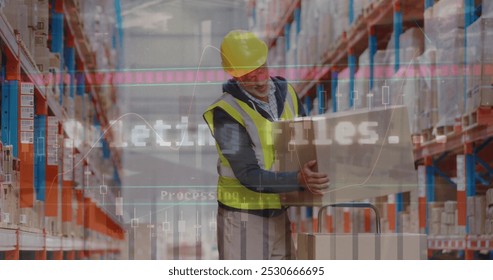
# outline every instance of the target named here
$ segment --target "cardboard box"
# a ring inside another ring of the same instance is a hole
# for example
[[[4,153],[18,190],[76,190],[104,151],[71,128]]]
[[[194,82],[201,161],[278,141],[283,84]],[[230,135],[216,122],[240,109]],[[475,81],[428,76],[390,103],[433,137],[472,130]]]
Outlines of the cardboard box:
[[[457,209],[457,202],[455,201],[446,201],[444,205],[445,207],[445,212],[448,213],[455,213],[455,212]]]
[[[439,223],[432,223],[430,224],[429,225],[429,234],[433,236],[441,235],[440,234],[440,230],[441,224]]]
[[[49,4],[48,0],[40,0],[36,2],[38,6],[37,19],[36,30],[40,32],[42,34],[44,34],[48,35],[49,33]]]
[[[0,184],[0,223],[3,223],[4,221],[4,216],[6,212],[6,200],[7,184],[2,184],[4,183]]]
[[[2,213],[1,222],[6,224],[17,225],[19,218],[19,191],[16,187],[17,182],[15,176],[13,176],[13,183],[3,183],[1,184],[3,204],[3,208]]]
[[[284,123],[274,125],[274,147],[277,159],[274,170],[279,171],[295,171],[307,161],[315,158],[318,163],[318,171],[329,175],[331,184],[326,194],[322,196],[313,196],[309,191],[289,193],[281,195],[281,202],[285,205],[296,205],[317,206],[340,202],[346,202],[417,190],[417,179],[412,152],[411,138],[408,126],[407,112],[404,107],[393,107],[389,109],[383,109],[372,111],[360,110],[325,115],[311,119],[300,119],[293,121],[292,125]],[[287,127],[291,129],[281,130]]]
[[[469,196],[468,195],[466,203],[467,205],[467,216],[469,217],[473,217],[475,214],[475,197]]]
[[[331,234],[299,233],[297,241],[297,258],[311,260],[396,260],[400,259],[409,260],[422,260],[426,259],[427,247],[427,242],[426,235],[414,234],[360,234],[356,235],[340,234]]]
[[[12,180],[11,176],[13,172],[13,146],[9,145],[5,146],[3,146],[2,153],[3,164],[1,165],[3,166],[4,182],[10,183]]]
[[[486,195],[486,201],[487,207],[493,207],[493,188],[492,190],[491,188],[487,190]]]
[[[47,234],[53,236],[60,236],[62,233],[62,225],[60,217],[45,217],[45,229]]]
[[[71,221],[67,222],[67,221],[62,223],[62,235],[68,237],[73,237],[75,235],[74,228],[74,223]]]
[[[476,234],[480,235],[484,233],[485,226],[486,206],[486,200],[485,196],[476,196],[475,199],[475,214],[474,219],[476,229],[475,232]]]

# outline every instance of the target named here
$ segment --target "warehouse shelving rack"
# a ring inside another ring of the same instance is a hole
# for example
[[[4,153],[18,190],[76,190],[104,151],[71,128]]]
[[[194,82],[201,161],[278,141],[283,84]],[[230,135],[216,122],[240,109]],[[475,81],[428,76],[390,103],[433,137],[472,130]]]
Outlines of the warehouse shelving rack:
[[[422,138],[416,137],[412,140],[415,145],[414,154],[417,166],[419,194],[419,228],[421,233],[427,233],[428,205],[435,200],[435,177],[439,176],[457,187],[458,224],[464,228],[466,234],[462,236],[428,236],[429,257],[434,250],[463,250],[465,259],[473,259],[475,251],[493,251],[493,236],[470,236],[466,217],[467,197],[476,196],[478,183],[491,187],[491,182],[484,178],[484,173],[488,176],[493,175],[493,168],[489,163],[493,162],[492,152],[493,132],[493,109],[485,107],[479,109],[471,115],[468,125],[457,125],[453,133],[439,139],[424,142]],[[308,112],[317,109],[319,114],[331,109],[326,107],[330,103],[334,113],[337,109],[337,100],[336,95],[338,72],[345,67],[350,67],[350,89],[354,89],[354,77],[356,69],[356,58],[368,47],[370,55],[370,89],[375,83],[374,56],[378,49],[384,49],[394,31],[395,59],[395,71],[399,70],[399,36],[410,26],[423,26],[424,10],[434,6],[434,0],[413,1],[395,0],[378,0],[366,8],[362,16],[355,20],[351,4],[348,16],[352,24],[348,31],[343,33],[336,43],[329,49],[321,63],[308,69],[304,68],[297,73],[295,88],[300,98],[304,100]],[[280,25],[267,34],[270,48],[275,45],[275,38],[282,35],[283,27],[292,23],[294,8],[303,9],[300,1],[294,1],[280,21]],[[478,8],[473,0],[464,0],[465,8],[465,21],[467,26],[476,20]],[[390,204],[388,210],[396,209],[395,221],[390,221],[390,228],[397,230],[397,213],[403,210],[402,195],[397,195],[395,199],[396,205]],[[331,225],[332,217],[327,216],[327,232],[333,232]],[[319,99],[318,108],[313,108],[312,101],[315,96]],[[331,89],[328,97],[325,89]],[[452,180],[455,175],[457,180]]]
[[[34,229],[13,224],[0,224],[0,259],[18,259],[32,253],[32,259],[62,259],[87,258],[93,255],[107,257],[118,253],[124,236],[124,230],[117,217],[106,209],[99,207],[94,200],[85,196],[83,189],[75,189],[74,178],[58,183],[59,167],[50,167],[46,165],[46,147],[22,143],[18,140],[17,99],[9,97],[19,95],[20,82],[34,83],[35,108],[36,116],[35,134],[45,138],[47,118],[53,116],[58,120],[58,133],[67,138],[68,133],[63,125],[70,117],[62,105],[63,91],[63,83],[60,83],[60,99],[56,100],[51,89],[44,84],[43,75],[38,69],[34,60],[20,38],[18,31],[12,29],[4,14],[0,12],[0,39],[2,43],[2,50],[6,58],[4,71],[5,77],[2,88],[3,108],[2,129],[9,128],[10,137],[2,139],[5,145],[13,145],[14,157],[21,160],[20,208],[31,208],[34,199],[46,200],[45,210],[47,215],[57,215],[57,185],[62,184],[61,218],[63,222],[73,221],[84,227],[84,237],[50,235],[43,229]],[[120,151],[110,145],[113,136],[109,121],[102,108],[98,85],[94,78],[98,70],[94,54],[90,50],[88,38],[84,35],[81,19],[74,0],[52,0],[50,4],[51,32],[51,51],[60,55],[62,73],[65,65],[71,84],[78,80],[77,88],[72,86],[68,98],[73,98],[75,94],[81,95],[90,94],[92,104],[95,108],[96,114],[95,122],[100,123],[104,132],[103,153],[106,158],[110,156],[115,167],[113,182],[120,185],[121,160]],[[102,183],[103,176],[99,167],[88,159],[84,159],[83,163],[86,176],[95,176]],[[84,156],[90,151],[90,147],[64,147]],[[77,212],[72,214],[72,200],[76,197],[79,203]],[[115,0],[115,7],[119,7],[119,0]]]

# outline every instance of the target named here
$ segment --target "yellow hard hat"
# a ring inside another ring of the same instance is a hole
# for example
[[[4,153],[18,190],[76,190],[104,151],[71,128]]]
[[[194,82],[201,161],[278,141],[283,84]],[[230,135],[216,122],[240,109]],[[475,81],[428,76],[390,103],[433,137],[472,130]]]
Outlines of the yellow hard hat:
[[[232,30],[225,36],[221,45],[221,52],[222,66],[225,72],[234,77],[240,77],[249,73],[266,63],[268,52],[267,45],[253,33],[245,30]]]

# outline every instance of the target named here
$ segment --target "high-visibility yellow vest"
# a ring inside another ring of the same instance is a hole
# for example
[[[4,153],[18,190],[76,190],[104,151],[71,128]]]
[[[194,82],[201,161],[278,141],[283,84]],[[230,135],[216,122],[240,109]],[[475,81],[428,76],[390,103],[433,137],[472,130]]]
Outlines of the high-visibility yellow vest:
[[[228,93],[224,93],[215,103],[208,107],[204,114],[204,118],[214,136],[213,111],[216,108],[221,108],[247,130],[253,142],[255,152],[260,168],[267,170],[271,170],[275,159],[272,132],[272,122],[265,118],[246,103],[235,98]],[[228,161],[224,156],[217,142],[216,147],[219,155],[218,166],[219,177],[217,191],[218,201],[227,206],[238,209],[252,210],[271,209],[280,209],[281,207],[279,194],[274,194],[255,192],[243,186],[235,176]],[[281,119],[286,120],[291,120],[298,116],[298,100],[294,89],[288,84],[288,92],[285,102]]]

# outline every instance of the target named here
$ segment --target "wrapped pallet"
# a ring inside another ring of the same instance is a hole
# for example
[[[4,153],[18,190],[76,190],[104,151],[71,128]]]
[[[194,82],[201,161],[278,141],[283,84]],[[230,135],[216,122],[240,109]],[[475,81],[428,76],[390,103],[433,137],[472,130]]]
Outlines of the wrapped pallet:
[[[329,51],[330,47],[333,42],[332,37],[333,21],[334,19],[331,14],[329,8],[328,1],[323,1],[323,4],[319,12],[318,25],[319,26],[318,30],[319,46],[318,51],[318,55],[317,55],[320,60],[323,60],[325,54]]]
[[[489,70],[493,65],[493,51],[491,47],[493,44],[493,18],[481,18],[468,27],[467,34],[467,74],[468,72],[466,83],[467,87],[466,114],[469,114],[477,110],[478,107],[485,106],[493,106],[493,78]]]
[[[475,211],[474,215],[475,225],[475,229],[474,234],[480,235],[484,234],[485,229],[486,211],[486,200],[485,196],[476,196],[475,199]],[[470,228],[471,230],[471,225]]]
[[[373,1],[371,0],[354,0],[353,5],[353,11],[355,21],[356,19],[364,14],[364,9]],[[347,2],[349,2],[348,0]]]
[[[408,111],[411,133],[415,135],[420,134],[422,130],[421,123],[422,123],[421,119],[424,115],[423,100],[426,96],[420,89],[421,84],[422,76],[419,70],[419,64],[417,60],[415,60],[409,65],[404,65],[400,68],[405,70],[402,75],[404,76],[404,83],[402,86],[402,94],[403,104],[407,107]]]
[[[421,130],[422,134],[427,135],[431,138],[432,129],[436,124],[438,120],[438,103],[437,99],[438,93],[438,85],[436,77],[436,50],[432,49],[433,50],[427,50],[422,56],[418,58],[420,75],[421,76],[419,89],[420,95],[420,108],[422,108],[421,112],[422,116],[419,117],[419,124],[418,126]]]
[[[424,19],[425,17],[425,34],[427,35],[426,46],[426,50],[437,46],[440,42],[440,34],[445,34],[450,32],[455,29],[465,27],[464,2],[463,0],[441,0],[432,7],[425,10]]]
[[[408,64],[423,53],[424,49],[424,35],[422,31],[418,28],[410,28],[400,36],[399,41],[400,39],[400,50],[401,48],[400,57],[400,65],[404,66]]]
[[[349,25],[349,8],[348,1],[344,0],[334,0],[329,2],[331,3],[330,12],[334,20],[332,26],[333,27],[332,32],[332,41],[334,42],[338,40],[342,35],[344,31],[346,31]]]
[[[460,118],[464,111],[464,93],[465,95],[464,78],[465,53],[464,42],[465,38],[464,29],[453,29],[451,32],[440,35],[440,40],[438,44],[437,57],[437,64],[439,68],[437,75],[439,76],[438,85],[438,114],[439,119],[437,125],[437,134],[445,134],[445,130],[455,125],[456,119]]]
[[[422,54],[424,47],[424,37],[422,32],[417,28],[411,28],[401,35],[399,39],[400,43],[400,69],[394,74],[390,83],[390,101],[391,105],[405,105],[408,109],[411,132],[418,135],[421,131],[419,119],[422,115],[421,113],[422,109],[419,105],[419,100],[423,98],[422,93],[420,90],[420,84],[421,74],[419,70],[419,61],[417,58]],[[389,65],[389,70],[391,70],[391,65]],[[385,99],[383,104],[387,103]]]

